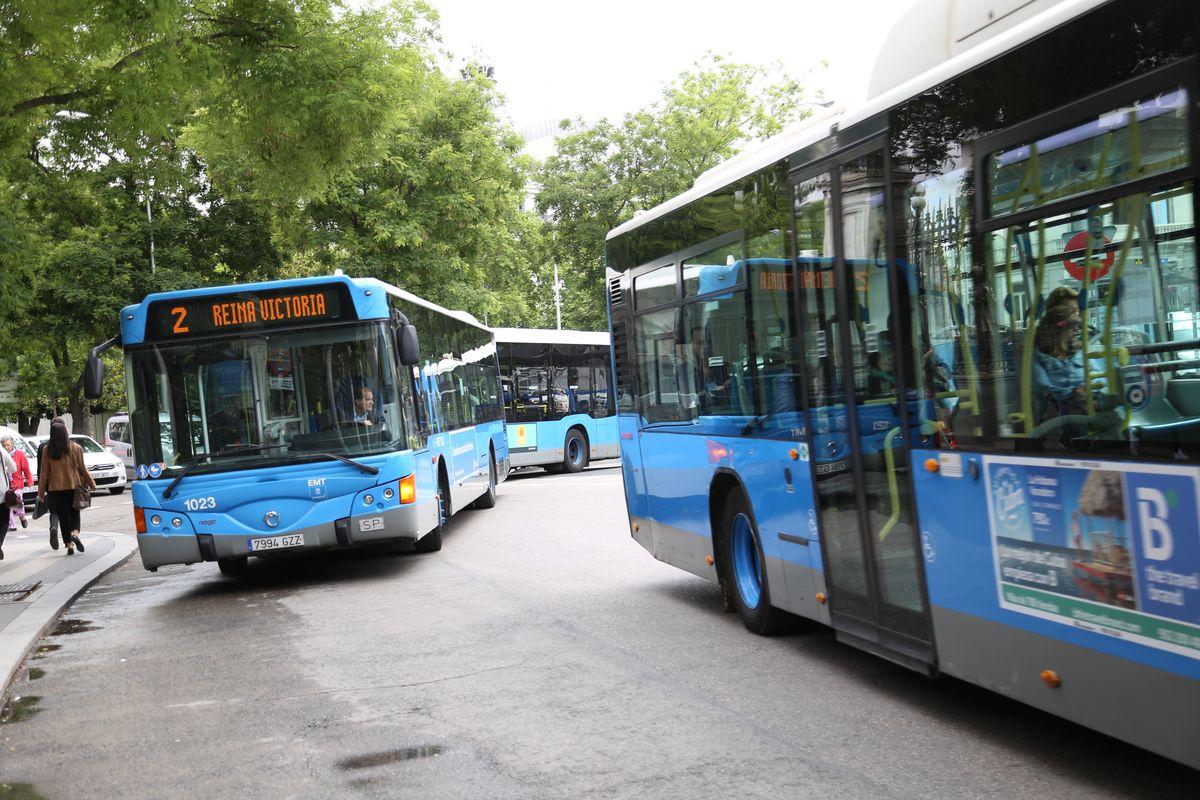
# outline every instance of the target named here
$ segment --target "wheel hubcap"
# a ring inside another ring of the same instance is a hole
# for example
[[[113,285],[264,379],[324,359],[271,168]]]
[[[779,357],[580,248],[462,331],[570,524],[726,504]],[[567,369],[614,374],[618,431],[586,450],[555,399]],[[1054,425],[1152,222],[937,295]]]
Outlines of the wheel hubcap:
[[[745,514],[738,514],[734,519],[730,544],[734,577],[740,597],[746,608],[756,609],[762,598],[762,575],[757,546],[750,521]]]
[[[578,439],[572,439],[569,444],[568,451],[570,460],[574,464],[580,463],[582,453]]]

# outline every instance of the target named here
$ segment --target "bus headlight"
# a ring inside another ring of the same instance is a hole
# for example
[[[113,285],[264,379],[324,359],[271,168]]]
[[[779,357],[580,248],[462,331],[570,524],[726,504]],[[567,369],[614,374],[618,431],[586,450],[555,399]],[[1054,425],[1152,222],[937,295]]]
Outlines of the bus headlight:
[[[156,514],[151,516],[150,521],[151,525],[155,526],[159,526],[162,521],[162,517]]]
[[[395,491],[389,487],[384,490],[383,495],[384,499],[390,501],[395,497]]]
[[[365,504],[369,506],[374,504],[374,497],[370,494],[366,494],[363,499]]]

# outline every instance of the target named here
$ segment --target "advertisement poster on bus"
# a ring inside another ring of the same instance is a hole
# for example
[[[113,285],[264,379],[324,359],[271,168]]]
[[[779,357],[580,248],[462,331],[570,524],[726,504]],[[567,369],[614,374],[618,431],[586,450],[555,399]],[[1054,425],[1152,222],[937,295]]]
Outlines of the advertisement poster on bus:
[[[1197,508],[1198,474],[1195,468],[1152,465],[1077,463],[1015,457],[985,456],[984,461],[989,517],[1001,608],[1107,634],[1200,660],[1200,515]]]

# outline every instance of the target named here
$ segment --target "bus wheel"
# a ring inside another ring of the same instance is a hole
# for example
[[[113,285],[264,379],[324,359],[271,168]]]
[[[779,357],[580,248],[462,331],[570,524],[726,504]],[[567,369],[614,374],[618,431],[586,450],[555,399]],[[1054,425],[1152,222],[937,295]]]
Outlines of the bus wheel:
[[[474,509],[488,509],[493,508],[496,504],[497,469],[494,457],[490,457],[489,462],[489,484],[486,492],[473,503]]]
[[[588,466],[589,460],[587,441],[578,429],[571,429],[565,438],[563,468],[566,472],[573,473],[579,472]]]
[[[443,474],[439,479],[439,486],[437,496],[437,502],[438,524],[432,531],[416,541],[415,551],[422,553],[436,552],[441,549],[444,535],[449,531],[450,519],[452,512],[448,482]]]
[[[720,553],[724,577],[729,584],[734,606],[747,629],[756,634],[767,636],[776,634],[784,627],[786,613],[770,605],[770,597],[764,559],[759,538],[747,501],[741,492],[736,490],[730,493],[724,506],[721,529],[723,537]]]
[[[228,577],[239,577],[245,575],[248,571],[249,558],[228,558],[226,559],[218,559],[217,563],[220,573]]]

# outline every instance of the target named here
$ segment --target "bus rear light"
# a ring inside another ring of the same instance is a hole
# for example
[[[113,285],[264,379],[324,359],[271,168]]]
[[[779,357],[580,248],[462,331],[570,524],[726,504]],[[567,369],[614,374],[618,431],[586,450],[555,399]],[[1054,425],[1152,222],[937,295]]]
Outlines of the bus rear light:
[[[402,504],[410,504],[416,501],[416,486],[415,473],[402,478],[399,482],[399,502]]]
[[[135,506],[133,511],[136,533],[143,534],[147,532],[145,513],[143,508]]]

